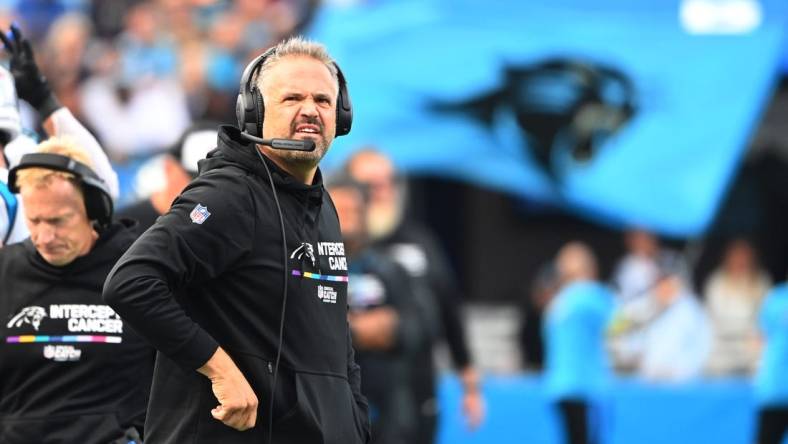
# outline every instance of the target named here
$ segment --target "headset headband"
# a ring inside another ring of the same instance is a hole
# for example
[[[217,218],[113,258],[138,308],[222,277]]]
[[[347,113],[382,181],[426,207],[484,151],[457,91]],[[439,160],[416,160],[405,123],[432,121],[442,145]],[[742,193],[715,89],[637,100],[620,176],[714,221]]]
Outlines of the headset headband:
[[[240,130],[254,137],[263,138],[262,129],[264,118],[264,105],[262,96],[255,82],[256,75],[262,68],[266,59],[275,53],[276,47],[272,47],[251,61],[245,68],[241,77],[239,91],[236,104],[236,116]],[[336,107],[336,127],[335,136],[341,136],[349,133],[352,125],[352,107],[345,77],[341,70],[336,62],[332,62],[337,72],[338,92]]]

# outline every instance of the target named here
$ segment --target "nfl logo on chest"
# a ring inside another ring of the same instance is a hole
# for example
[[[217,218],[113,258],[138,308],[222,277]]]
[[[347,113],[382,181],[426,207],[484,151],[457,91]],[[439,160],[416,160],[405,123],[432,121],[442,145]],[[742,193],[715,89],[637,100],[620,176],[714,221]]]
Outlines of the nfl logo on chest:
[[[190,218],[192,222],[198,224],[202,224],[212,214],[208,210],[207,206],[203,206],[198,203],[195,207],[190,214]]]

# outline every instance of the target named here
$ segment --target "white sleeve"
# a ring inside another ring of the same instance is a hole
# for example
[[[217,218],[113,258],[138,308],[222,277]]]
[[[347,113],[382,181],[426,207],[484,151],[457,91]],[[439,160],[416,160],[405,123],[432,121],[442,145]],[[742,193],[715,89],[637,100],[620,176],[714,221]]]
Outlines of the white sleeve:
[[[15,197],[16,207],[14,214],[9,214],[10,205],[2,198],[0,198],[0,247],[3,247],[3,240],[7,237],[6,245],[22,241],[30,235],[24,220],[24,212],[21,199],[17,196]],[[16,138],[11,141],[4,147],[3,152],[8,162],[9,168],[17,165],[24,154],[35,152],[36,146],[36,142],[31,138],[23,134],[19,134]],[[7,185],[8,177],[8,169],[3,169],[0,169],[0,180]]]
[[[119,183],[117,175],[112,166],[106,154],[96,139],[73,115],[67,108],[63,107],[53,113],[50,117],[53,123],[55,131],[55,136],[70,136],[81,146],[87,150],[93,162],[95,171],[99,177],[104,180],[108,187],[112,198],[117,200],[119,193]]]
[[[20,161],[22,156],[29,153],[35,153],[37,146],[37,142],[30,137],[24,134],[20,134],[4,147],[4,153],[8,161],[9,168],[16,166]],[[3,178],[3,180],[7,182],[7,176]]]
[[[29,235],[24,219],[24,210],[22,206],[22,200],[17,196],[13,197],[16,208],[12,215],[9,210],[13,208],[14,204],[6,201],[4,193],[0,193],[0,247],[21,241],[28,237]],[[0,168],[0,182],[7,185],[8,174],[8,170],[4,168]]]
[[[12,227],[10,227],[11,232],[9,234],[7,244],[8,245],[22,241],[30,235],[25,221],[25,217],[23,203],[21,198],[17,198],[17,208],[14,223]],[[0,238],[0,245],[2,245],[1,240]]]

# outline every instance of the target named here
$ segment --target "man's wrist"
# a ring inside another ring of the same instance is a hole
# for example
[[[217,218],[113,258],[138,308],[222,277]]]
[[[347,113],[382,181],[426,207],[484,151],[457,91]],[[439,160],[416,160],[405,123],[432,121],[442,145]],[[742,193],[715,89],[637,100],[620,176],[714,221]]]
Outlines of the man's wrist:
[[[222,369],[226,366],[226,359],[230,359],[221,347],[217,347],[215,351],[209,359],[202,366],[197,369],[197,371],[210,379],[218,373],[221,373]]]

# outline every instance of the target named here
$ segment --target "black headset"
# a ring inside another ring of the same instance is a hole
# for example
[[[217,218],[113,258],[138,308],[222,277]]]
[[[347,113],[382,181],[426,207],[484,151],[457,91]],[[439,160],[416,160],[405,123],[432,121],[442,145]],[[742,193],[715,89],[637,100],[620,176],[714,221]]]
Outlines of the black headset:
[[[8,182],[9,190],[17,195],[20,191],[16,182],[18,171],[31,168],[42,168],[70,173],[76,177],[84,196],[84,200],[87,214],[89,220],[96,220],[102,226],[107,226],[111,221],[113,213],[113,202],[108,188],[104,181],[88,166],[74,159],[63,155],[52,153],[30,153],[22,156],[20,163],[9,171]]]
[[[257,138],[263,138],[262,132],[264,117],[264,100],[255,80],[266,59],[275,53],[276,48],[272,47],[249,63],[244,70],[240,82],[239,92],[236,103],[236,115],[239,127],[242,132]],[[341,136],[349,133],[352,125],[352,107],[345,78],[337,63],[332,62],[337,72],[339,90],[336,109],[336,131],[335,136]]]

